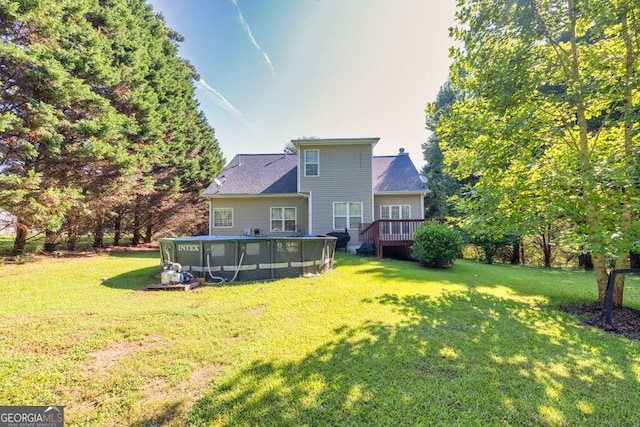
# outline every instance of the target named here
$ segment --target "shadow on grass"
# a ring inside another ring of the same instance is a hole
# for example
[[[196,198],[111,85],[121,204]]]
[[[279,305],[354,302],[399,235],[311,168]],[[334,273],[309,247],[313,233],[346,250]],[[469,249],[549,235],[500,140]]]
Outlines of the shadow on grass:
[[[107,280],[102,282],[103,285],[113,289],[134,290],[142,290],[148,285],[160,282],[159,275],[161,271],[160,265],[158,265],[129,271],[113,277]]]
[[[580,327],[573,317],[526,302],[506,299],[469,290],[449,293],[439,297],[384,295],[368,303],[381,305],[403,315],[404,320],[397,324],[366,322],[358,327],[342,327],[335,330],[335,339],[320,346],[300,360],[288,361],[258,360],[214,385],[195,405],[190,415],[192,424],[293,425],[432,425],[469,424],[568,425],[639,424],[640,416],[633,401],[638,385],[638,345],[619,337],[604,337],[600,332]]]
[[[156,250],[151,249],[147,250],[133,250],[111,251],[105,252],[109,256],[113,257],[130,258],[139,258],[152,259],[154,258],[158,260],[158,265],[161,266],[161,256],[159,250],[155,249]]]
[[[173,402],[175,403],[168,404],[158,413],[151,416],[146,417],[141,420],[133,422],[131,426],[137,427],[141,427],[158,426],[169,425],[172,421],[175,426],[176,424],[176,416],[182,413],[183,405],[181,402]]]

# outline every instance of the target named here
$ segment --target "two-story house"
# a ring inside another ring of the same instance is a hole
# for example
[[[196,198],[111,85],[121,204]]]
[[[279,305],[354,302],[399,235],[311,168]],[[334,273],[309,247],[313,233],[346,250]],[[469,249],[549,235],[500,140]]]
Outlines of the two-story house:
[[[402,148],[397,156],[373,156],[373,148],[380,138],[351,138],[347,139],[316,139],[291,141],[298,146],[298,154],[237,154],[203,194],[210,200],[209,235],[260,235],[323,234],[347,229],[351,237],[348,248],[353,251],[366,239],[358,232],[380,219],[407,219],[420,220],[424,218],[423,200],[427,190],[424,179]],[[393,223],[378,231],[389,234],[402,232],[405,225]]]

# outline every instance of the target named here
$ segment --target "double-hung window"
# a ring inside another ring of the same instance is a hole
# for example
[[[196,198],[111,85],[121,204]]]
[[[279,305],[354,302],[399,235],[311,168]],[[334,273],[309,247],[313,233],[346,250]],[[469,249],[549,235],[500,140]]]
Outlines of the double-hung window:
[[[319,150],[315,149],[311,149],[307,150],[304,150],[304,172],[306,177],[313,176],[319,176]]]
[[[213,228],[229,228],[233,227],[233,208],[213,208]]]
[[[363,221],[363,204],[360,202],[335,202],[333,205],[333,226],[334,230],[341,230],[348,229],[357,230],[359,226]]]
[[[287,231],[294,231],[295,229],[297,214],[295,207],[270,207],[270,227],[272,232]]]

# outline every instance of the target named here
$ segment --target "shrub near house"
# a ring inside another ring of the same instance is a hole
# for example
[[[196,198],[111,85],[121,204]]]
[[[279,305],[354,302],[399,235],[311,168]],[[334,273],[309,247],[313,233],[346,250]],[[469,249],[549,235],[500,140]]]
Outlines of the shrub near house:
[[[443,268],[452,266],[455,259],[460,253],[462,249],[463,241],[459,232],[452,227],[435,221],[428,221],[421,225],[416,231],[414,235],[414,243],[412,247],[413,257],[421,264],[428,267]]]

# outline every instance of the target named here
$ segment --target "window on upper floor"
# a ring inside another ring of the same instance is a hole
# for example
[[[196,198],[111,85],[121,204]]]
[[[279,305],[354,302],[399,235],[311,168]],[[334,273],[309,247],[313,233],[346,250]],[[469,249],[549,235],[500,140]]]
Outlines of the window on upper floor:
[[[213,228],[229,228],[233,227],[233,208],[213,208]]]
[[[319,150],[315,149],[308,150],[304,150],[304,169],[306,177],[313,176],[319,176]]]
[[[296,207],[270,207],[270,227],[272,232],[285,231],[294,231],[296,223],[297,217]]]
[[[359,226],[363,221],[363,204],[360,202],[335,202],[333,205],[333,225],[334,230],[343,230],[346,228],[353,230],[357,230]]]

